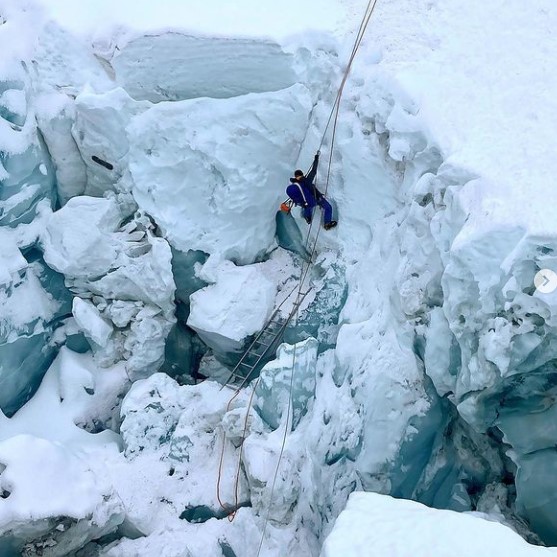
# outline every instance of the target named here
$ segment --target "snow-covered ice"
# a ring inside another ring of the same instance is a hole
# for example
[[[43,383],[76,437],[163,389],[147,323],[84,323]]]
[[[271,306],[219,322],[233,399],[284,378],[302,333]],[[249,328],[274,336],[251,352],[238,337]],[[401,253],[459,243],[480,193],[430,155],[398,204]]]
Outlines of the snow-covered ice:
[[[196,331],[213,350],[221,354],[240,350],[246,337],[260,331],[269,317],[274,306],[277,284],[264,275],[265,263],[238,267],[229,261],[224,261],[219,264],[218,259],[209,258],[199,273],[200,277],[211,284],[190,296],[191,310],[187,324]]]
[[[556,555],[557,550],[530,545],[508,527],[478,515],[433,509],[412,501],[402,500],[379,494],[356,492],[351,495],[346,508],[339,516],[331,533],[325,542],[321,557],[429,557],[436,555],[447,557],[475,557],[479,555],[489,555],[495,557],[527,557]]]
[[[93,348],[102,365],[112,365],[126,356],[128,369],[132,372],[145,373],[162,361],[165,340],[175,319],[173,298],[175,289],[171,266],[171,251],[167,241],[152,234],[153,225],[148,217],[139,213],[133,214],[134,203],[125,197],[114,196],[107,198],[96,198],[89,196],[75,196],[50,218],[42,236],[42,244],[46,260],[52,267],[65,275],[67,283],[76,295],[88,300],[73,300],[73,310],[76,323],[93,343]]]
[[[124,519],[124,510],[117,494],[105,475],[97,473],[89,466],[86,457],[77,455],[62,445],[28,435],[18,435],[0,443],[0,490],[2,494],[2,504],[0,508],[0,533],[4,543],[11,540],[14,545],[20,547],[30,555],[37,554],[53,557],[71,554],[91,540],[113,531]]]
[[[106,274],[111,267],[118,254],[117,248],[111,238],[111,234],[115,233],[124,218],[115,199],[94,198],[81,196],[74,198],[62,209],[53,214],[43,237],[43,247],[47,263],[57,271],[75,277],[93,278]]]
[[[102,317],[98,309],[90,302],[81,298],[75,297],[73,301],[73,305],[72,312],[76,322],[79,327],[92,342],[102,347],[105,346],[113,331],[112,325]]]
[[[160,103],[132,120],[128,128],[130,143],[130,171],[134,183],[133,194],[140,208],[151,213],[172,245],[181,250],[198,250],[222,256],[242,264],[249,263],[261,257],[274,246],[274,216],[283,195],[284,182],[290,172],[288,162],[296,159],[307,127],[311,106],[310,94],[302,84],[281,91],[223,99],[200,99],[170,103]]]
[[[141,36],[120,47],[110,58],[110,63],[115,72],[116,81],[135,99],[156,102],[169,100],[174,101],[202,97],[226,98],[247,94],[284,89],[294,84],[297,79],[293,66],[293,56],[283,51],[278,44],[268,41],[235,38],[207,38],[175,32],[168,32],[149,36]],[[267,67],[273,67],[273,72],[268,71]]]
[[[103,2],[73,4],[65,0],[0,0],[0,197],[0,422],[0,484],[6,492],[0,511],[11,549],[63,556],[84,547],[86,557],[162,554],[191,556],[252,555],[260,543],[266,557],[317,555],[352,492],[363,489],[462,512],[458,515],[372,494],[353,495],[323,549],[325,556],[365,551],[455,554],[554,554],[553,550],[527,545],[501,521],[531,541],[557,544],[555,427],[556,295],[535,290],[534,277],[541,268],[556,269],[557,232],[552,197],[555,158],[550,151],[556,123],[555,3],[494,0],[488,4],[451,0],[378,2],[342,100],[327,194],[339,209],[339,227],[315,236],[317,221],[306,241],[306,226],[296,210],[277,240],[275,215],[293,168],[306,168],[318,146],[365,2],[361,0],[290,1],[270,6],[255,2]],[[213,381],[182,385],[157,370],[164,369],[186,384],[203,375],[222,379],[245,339],[257,333],[303,271],[313,244],[316,249],[304,284],[314,286],[286,331],[285,342],[255,382],[237,396]],[[470,548],[441,535],[444,527],[465,530]],[[215,489],[222,450],[222,463],[221,506]],[[48,505],[30,497],[31,490],[48,495]],[[324,162],[330,153],[330,134],[321,148]],[[238,507],[234,522],[225,519],[228,510]],[[286,255],[277,242],[302,256]],[[325,188],[323,164],[317,184]]]

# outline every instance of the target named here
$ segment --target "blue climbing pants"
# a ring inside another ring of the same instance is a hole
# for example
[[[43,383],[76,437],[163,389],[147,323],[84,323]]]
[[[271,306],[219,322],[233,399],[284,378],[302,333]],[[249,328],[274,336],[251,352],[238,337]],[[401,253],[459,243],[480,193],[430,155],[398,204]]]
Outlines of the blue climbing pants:
[[[327,201],[325,197],[321,197],[317,202],[317,205],[323,210],[324,222],[325,225],[332,221],[332,214],[333,210],[331,204]],[[305,220],[309,223],[311,223],[313,217],[313,213],[316,205],[312,206],[309,206],[302,209],[302,215]]]

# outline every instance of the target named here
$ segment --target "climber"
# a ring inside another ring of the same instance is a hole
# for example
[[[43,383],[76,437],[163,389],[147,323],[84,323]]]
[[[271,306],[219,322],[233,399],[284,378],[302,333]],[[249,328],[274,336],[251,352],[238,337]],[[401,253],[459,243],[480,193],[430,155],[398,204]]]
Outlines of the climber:
[[[286,192],[289,198],[290,204],[287,201],[280,206],[284,209],[293,203],[294,204],[302,207],[302,215],[308,224],[311,224],[314,210],[317,205],[323,210],[324,218],[324,226],[325,230],[329,230],[337,225],[337,221],[332,219],[332,214],[333,210],[331,205],[322,193],[318,190],[313,182],[316,176],[320,153],[319,150],[314,157],[314,161],[310,170],[305,177],[302,170],[295,170],[294,177],[290,179],[291,184],[287,187]]]

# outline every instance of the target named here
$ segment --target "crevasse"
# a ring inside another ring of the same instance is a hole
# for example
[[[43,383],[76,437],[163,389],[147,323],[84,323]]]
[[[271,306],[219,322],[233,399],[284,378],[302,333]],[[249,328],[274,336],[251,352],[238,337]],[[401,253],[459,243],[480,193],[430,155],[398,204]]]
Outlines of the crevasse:
[[[379,64],[377,55],[355,67],[343,101],[329,192],[342,218],[338,230],[321,234],[310,278],[315,288],[260,380],[234,399],[219,384],[252,335],[262,327],[276,303],[295,283],[308,254],[303,247],[305,226],[297,216],[276,239],[275,216],[290,171],[310,160],[326,120],[338,77],[338,45],[326,37],[304,37],[305,44],[285,50],[270,41],[237,40],[227,76],[212,56],[223,49],[223,41],[172,33],[141,37],[99,61],[85,45],[56,50],[70,39],[53,24],[41,29],[34,74],[14,58],[20,77],[2,76],[1,118],[2,206],[2,307],[0,451],[0,532],[9,551],[65,556],[82,549],[92,555],[112,557],[173,551],[177,555],[251,555],[263,536],[263,555],[316,555],[353,490],[373,491],[458,511],[479,511],[513,527],[530,540],[556,544],[554,428],[554,298],[535,291],[534,273],[554,264],[554,238],[531,234],[521,225],[477,227],[474,200],[481,195],[485,179],[447,157],[411,94]],[[185,60],[194,59],[198,82],[189,83],[167,55],[178,45]],[[256,80],[261,64],[278,68],[273,81]],[[53,506],[24,496],[30,490],[52,496]],[[46,468],[20,467],[24,453]],[[232,507],[238,510],[233,523],[223,518]],[[221,467],[220,501],[215,486]]]

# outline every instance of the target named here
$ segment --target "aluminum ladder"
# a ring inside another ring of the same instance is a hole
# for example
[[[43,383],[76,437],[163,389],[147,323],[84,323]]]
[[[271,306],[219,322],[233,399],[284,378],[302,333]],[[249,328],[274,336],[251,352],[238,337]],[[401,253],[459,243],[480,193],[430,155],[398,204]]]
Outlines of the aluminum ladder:
[[[290,312],[286,317],[281,316],[280,310],[285,303],[298,288],[297,285],[273,312],[263,328],[258,334],[245,351],[223,384],[223,388],[227,386],[238,390],[244,387],[255,375],[256,371],[264,360],[272,351],[276,352],[286,329],[290,322],[298,312],[300,306],[311,289],[304,292],[298,292],[296,299]]]

